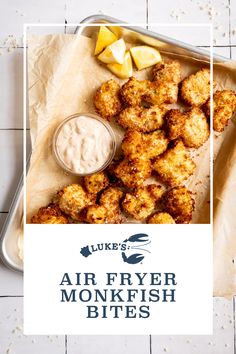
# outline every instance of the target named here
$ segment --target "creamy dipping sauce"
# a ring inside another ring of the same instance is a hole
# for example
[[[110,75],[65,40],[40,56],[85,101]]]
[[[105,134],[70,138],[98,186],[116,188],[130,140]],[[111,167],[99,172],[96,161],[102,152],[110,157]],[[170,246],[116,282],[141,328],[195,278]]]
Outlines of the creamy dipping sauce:
[[[70,119],[62,125],[56,137],[55,146],[58,157],[68,170],[69,169],[72,173],[81,174],[88,174],[96,171],[102,168],[110,158],[114,150],[114,141],[112,136],[107,127],[99,120],[85,115],[81,115]]]

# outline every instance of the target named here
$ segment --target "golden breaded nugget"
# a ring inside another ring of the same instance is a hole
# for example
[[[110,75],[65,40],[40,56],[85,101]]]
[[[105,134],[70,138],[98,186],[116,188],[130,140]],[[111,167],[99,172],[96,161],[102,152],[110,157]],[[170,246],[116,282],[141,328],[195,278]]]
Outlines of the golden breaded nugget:
[[[123,222],[122,221],[122,217],[119,204],[121,199],[123,195],[123,192],[119,189],[114,187],[110,187],[105,190],[102,193],[99,200],[99,204],[103,206],[107,209],[107,217],[106,219],[107,223],[111,224],[115,224]]]
[[[171,186],[177,186],[181,184],[190,177],[193,173],[196,167],[196,165],[191,158],[184,145],[182,140],[176,140],[170,148],[165,152],[161,155],[156,158],[153,164],[154,171],[156,171],[163,182]]]
[[[166,115],[165,117],[166,121],[166,128],[167,136],[170,140],[174,140],[180,137],[183,131],[184,125],[186,118],[185,114],[180,111],[181,110],[175,109],[171,109]]]
[[[164,207],[167,212],[174,218],[175,222],[179,224],[183,224],[190,223],[190,222],[192,218],[192,213],[194,209],[194,199],[192,198],[192,194],[186,187],[182,186],[178,187],[175,187],[168,191],[164,197]]]
[[[95,95],[94,98],[94,103],[97,113],[107,120],[109,120],[113,117],[119,114],[122,108],[122,104],[119,95],[120,86],[117,82],[113,80],[109,80],[101,85],[99,89],[97,90]]]
[[[148,90],[151,85],[151,82],[147,80],[140,81],[135,78],[136,77],[132,77],[121,87],[120,92],[122,98],[125,103],[130,106],[137,106],[141,104],[143,100],[143,97]]]
[[[163,82],[170,81],[168,82],[173,82],[177,84],[181,81],[181,71],[180,64],[178,61],[174,60],[173,61],[163,62],[163,61],[156,64],[153,68],[153,79],[154,81]]]
[[[176,103],[178,98],[178,86],[176,83],[167,81],[165,82],[157,82],[155,81],[151,82],[147,80],[140,81],[133,77],[131,77],[122,87],[120,91],[123,100],[127,105],[132,106],[136,106],[140,105],[145,102],[154,105],[161,105],[165,103],[171,104],[172,103]]]
[[[158,212],[152,215],[152,216],[148,218],[147,223],[150,224],[175,224],[175,222],[174,220],[170,214],[166,212]]]
[[[129,160],[125,159],[123,160],[115,167],[114,172],[117,178],[119,178],[127,188],[134,188],[141,185],[145,180],[151,176],[151,164],[150,160],[142,159],[137,159],[137,158],[133,160]]]
[[[151,159],[163,153],[167,148],[168,144],[168,140],[165,136],[165,132],[158,130],[151,133],[147,133],[147,134],[136,131],[128,131],[125,135],[121,145],[121,147],[124,153],[125,157],[132,160],[133,159],[143,157],[141,158]]]
[[[203,68],[196,73],[191,75],[182,81],[180,92],[181,93],[181,97],[186,104],[194,106],[200,106],[204,104],[208,99],[210,96],[210,70],[207,68]]]
[[[164,117],[168,109],[165,105],[160,106],[153,106],[149,108],[146,108],[138,106],[134,106],[128,107],[121,112],[118,118],[118,122],[123,128],[128,129],[137,130],[143,132],[150,132],[158,129],[162,127],[164,123]]]
[[[143,101],[144,101],[152,105],[172,104],[177,102],[178,98],[178,86],[179,85],[174,82],[169,81],[163,82],[159,82],[153,81],[143,97]]]
[[[143,134],[143,146],[145,147],[145,151],[144,154],[147,158],[151,159],[161,154],[166,150],[168,146],[168,142],[169,142],[165,135],[165,131],[158,130],[151,133]]]
[[[88,223],[93,224],[105,224],[107,220],[107,210],[104,206],[98,205],[90,205],[86,210],[86,217],[85,219]]]
[[[51,202],[48,206],[40,208],[36,214],[31,218],[31,223],[34,224],[68,224],[69,222],[67,216],[62,212],[58,206],[52,203]]]
[[[88,193],[95,194],[99,193],[102,189],[106,188],[109,184],[109,180],[105,173],[105,172],[102,171],[88,176],[85,176],[83,179],[84,185]]]
[[[145,150],[145,147],[143,147],[143,141],[142,136],[143,134],[138,131],[134,131],[127,131],[123,139],[121,146],[123,152],[126,158],[131,159],[140,158]]]
[[[186,118],[181,136],[185,146],[194,148],[198,148],[206,142],[209,137],[210,132],[209,127],[206,116],[205,115],[202,110],[198,107],[195,107],[185,113]]]
[[[149,216],[154,210],[156,206],[157,201],[160,199],[163,194],[163,190],[161,186],[153,184],[153,185],[142,186],[135,189],[133,193],[127,193],[122,203],[123,210],[129,214],[137,220],[142,220]]]
[[[80,212],[86,207],[87,207],[93,203],[93,199],[91,195],[90,195],[83,189],[81,185],[77,184],[72,184],[65,187],[59,192],[58,191],[59,198],[58,205],[59,203],[59,208],[65,213],[75,220],[80,220]]]
[[[236,95],[234,91],[230,90],[224,90],[222,91],[218,91],[214,94],[213,103],[213,126],[214,130],[218,132],[222,132],[234,113],[236,109]],[[210,117],[210,99],[209,99],[204,107],[204,109],[208,117]]]
[[[123,193],[119,188],[113,187],[109,187],[103,191],[100,197],[99,202],[100,204],[104,206],[108,209],[111,208],[112,210],[115,206],[116,209],[119,205],[120,199],[122,198],[123,194]]]

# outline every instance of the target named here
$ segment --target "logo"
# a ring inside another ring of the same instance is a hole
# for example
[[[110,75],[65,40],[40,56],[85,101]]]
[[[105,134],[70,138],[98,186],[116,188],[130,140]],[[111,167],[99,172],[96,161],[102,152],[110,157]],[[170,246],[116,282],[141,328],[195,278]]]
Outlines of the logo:
[[[96,252],[103,251],[117,251],[121,253],[122,260],[126,263],[130,264],[134,264],[141,263],[145,257],[145,253],[151,253],[145,247],[151,243],[148,235],[141,233],[139,234],[135,234],[127,238],[123,241],[119,243],[113,242],[99,243],[95,245],[89,245],[82,247],[80,253],[86,258]]]

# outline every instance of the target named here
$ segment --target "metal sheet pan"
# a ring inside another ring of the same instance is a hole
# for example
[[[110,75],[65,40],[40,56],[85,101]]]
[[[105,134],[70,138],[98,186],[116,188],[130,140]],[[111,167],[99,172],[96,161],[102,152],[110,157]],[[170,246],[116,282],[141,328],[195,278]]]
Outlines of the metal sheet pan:
[[[18,251],[17,242],[21,226],[23,214],[23,176],[22,176],[19,183],[14,197],[12,202],[8,216],[5,222],[1,233],[0,242],[0,255],[1,259],[6,266],[12,270],[20,272],[24,271],[23,270],[23,262],[19,259],[18,255]]]
[[[22,272],[23,270],[23,263],[17,258],[17,245],[18,229],[21,221],[23,206],[23,178],[22,176],[17,189],[7,218],[4,224],[0,237],[0,256],[4,264],[12,270]],[[207,51],[182,42],[139,27],[132,27],[127,24],[121,27],[122,35],[127,39],[131,39],[132,42],[143,43],[158,47],[160,51],[166,53],[170,52],[194,58],[199,61],[209,63],[210,59],[210,53]],[[80,23],[89,26],[80,26],[76,27],[75,33],[84,35],[91,36],[94,31],[94,27],[89,27],[90,24],[109,24],[125,23],[117,19],[104,15],[94,15],[86,18]],[[214,54],[213,59],[215,63],[231,61],[230,59]]]

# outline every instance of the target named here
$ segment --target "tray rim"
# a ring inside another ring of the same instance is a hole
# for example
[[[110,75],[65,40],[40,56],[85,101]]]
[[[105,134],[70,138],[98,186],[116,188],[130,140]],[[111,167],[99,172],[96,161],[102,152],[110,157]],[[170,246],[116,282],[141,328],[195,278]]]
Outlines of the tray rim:
[[[9,262],[8,258],[5,254],[4,242],[8,228],[12,219],[13,212],[15,211],[19,202],[23,188],[23,174],[22,174],[19,181],[12,201],[9,210],[8,214],[2,228],[0,236],[0,258],[3,264],[8,268],[13,271],[22,273],[23,272],[23,268],[19,266],[19,267],[10,262]]]

